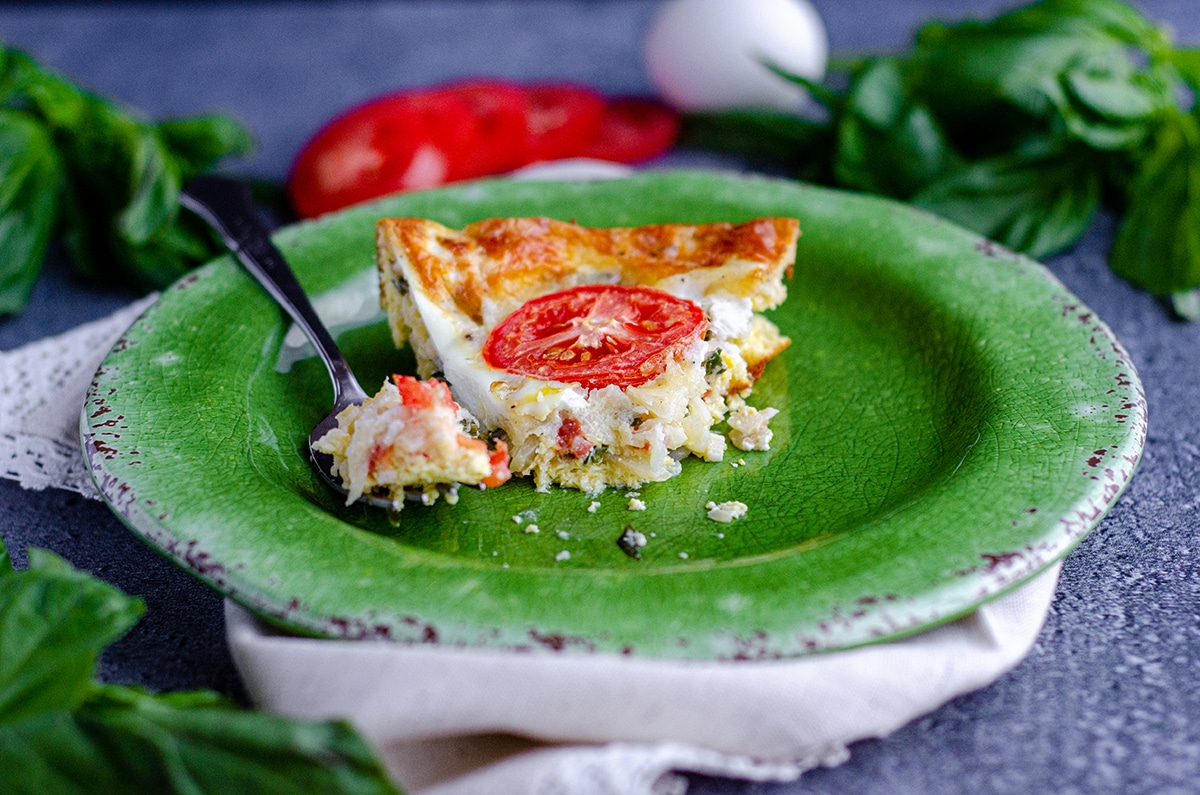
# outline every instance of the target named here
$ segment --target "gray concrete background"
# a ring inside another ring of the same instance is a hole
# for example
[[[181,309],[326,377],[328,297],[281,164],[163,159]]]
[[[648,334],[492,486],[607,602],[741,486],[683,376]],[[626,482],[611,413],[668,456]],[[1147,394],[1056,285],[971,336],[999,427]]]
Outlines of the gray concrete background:
[[[1075,249],[1048,262],[1050,269],[1110,324],[1129,350],[1146,386],[1151,424],[1143,462],[1132,486],[1099,527],[1068,558],[1047,624],[1029,658],[995,684],[953,701],[884,739],[856,743],[847,765],[812,772],[793,785],[754,785],[695,776],[692,793],[768,793],[1200,793],[1200,326],[1177,323],[1159,302],[1113,277],[1104,263],[1114,224],[1105,216]],[[86,4],[0,5],[0,37],[90,86],[159,117],[222,110],[243,119],[259,140],[258,152],[239,169],[269,179],[281,179],[295,150],[323,119],[354,102],[394,88],[480,75],[581,80],[610,93],[647,93],[651,89],[641,64],[640,41],[655,4],[646,0],[509,0],[449,2]],[[210,687],[238,697],[242,693],[223,641],[220,599],[144,547],[100,505],[62,491],[29,492],[0,479],[0,534],[19,562],[26,545],[47,547],[148,602],[148,615],[102,661],[101,676],[162,689]],[[825,19],[834,51],[901,47],[921,19],[986,14],[1009,5],[995,0],[886,2],[813,0]],[[76,285],[59,256],[53,256],[28,312],[0,321],[0,349],[8,349],[111,311],[131,298],[127,292]],[[1200,43],[1200,23],[1192,0],[1145,0],[1139,7],[1173,27],[1184,42]]]

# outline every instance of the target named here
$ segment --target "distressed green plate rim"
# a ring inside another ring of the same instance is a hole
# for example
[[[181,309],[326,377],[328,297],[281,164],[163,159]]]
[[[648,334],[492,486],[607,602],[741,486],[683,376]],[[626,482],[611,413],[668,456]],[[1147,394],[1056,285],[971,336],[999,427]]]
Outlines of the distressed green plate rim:
[[[287,325],[263,293],[225,256],[167,289],[107,355],[92,384],[80,420],[85,457],[105,501],[134,532],[191,574],[280,628],[306,635],[476,647],[631,654],[657,658],[754,659],[789,657],[897,638],[950,620],[1026,581],[1062,557],[1099,522],[1132,478],[1144,445],[1147,406],[1135,369],[1112,332],[1042,266],[959,228],[896,203],[774,179],[675,171],[593,183],[487,181],[391,198],[281,230],[275,237],[312,295],[331,294],[372,266],[374,220],[385,215],[421,215],[455,225],[486,216],[544,214],[600,225],[731,220],[769,214],[796,215],[804,229],[788,301],[774,316],[795,341],[763,377],[762,394],[784,402],[773,453],[733,454],[724,464],[689,464],[681,481],[645,487],[646,512],[625,511],[625,495],[605,492],[594,515],[578,492],[535,493],[525,485],[464,494],[460,506],[405,510],[397,529],[331,501],[301,456],[302,437],[324,411],[329,389],[320,371],[278,371]],[[751,509],[746,518],[720,527],[703,517],[706,499],[744,496]],[[641,562],[619,553],[614,541],[631,521],[655,532]],[[536,537],[523,530],[542,517],[551,523]],[[299,382],[300,397],[282,399]]]

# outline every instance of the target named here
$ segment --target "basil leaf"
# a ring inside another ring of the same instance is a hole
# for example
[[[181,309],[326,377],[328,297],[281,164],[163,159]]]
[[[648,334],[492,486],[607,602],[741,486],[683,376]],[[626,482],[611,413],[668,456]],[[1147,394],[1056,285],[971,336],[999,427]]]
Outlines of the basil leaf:
[[[833,166],[837,180],[844,186],[905,199],[953,169],[958,163],[957,155],[951,150],[938,123],[928,109],[909,98],[899,66],[893,59],[881,58],[870,62],[857,77],[849,93],[841,116],[836,125],[837,149]]]
[[[1003,23],[1019,29],[1071,32],[1081,35],[1107,38],[1155,52],[1169,48],[1170,43],[1165,33],[1130,4],[1117,0],[1044,0],[1002,15]]]
[[[1046,0],[1013,10],[987,22],[969,21],[952,26],[936,23],[920,29],[910,65],[919,96],[955,131],[971,131],[986,141],[1000,140],[1006,145],[1035,133],[1045,133],[1062,104],[1062,82],[1075,64],[1113,62],[1130,69],[1128,46],[1138,46],[1153,54],[1167,51],[1170,43],[1164,34],[1138,12],[1119,0]]]
[[[178,196],[183,184],[179,167],[153,127],[146,126],[138,130],[130,159],[129,170],[131,193],[129,201],[119,214],[119,226],[122,238],[135,245],[146,243],[158,229],[171,222],[179,211]]]
[[[62,174],[61,166],[48,131],[31,117],[18,111],[0,109],[0,253],[0,314],[16,312],[26,304],[38,276],[57,221],[57,205]]]
[[[18,93],[17,85],[20,80],[21,65],[19,55],[16,51],[0,46],[0,103],[6,106],[18,98]]]
[[[8,792],[96,795],[136,792],[173,793],[232,793],[289,795],[298,792],[394,795],[398,792],[365,743],[344,722],[302,723],[259,713],[238,710],[206,695],[153,696],[133,687],[101,686],[75,712],[46,712],[16,724],[0,726],[0,768]]]
[[[1076,107],[1089,112],[1096,118],[1115,123],[1132,123],[1144,121],[1174,104],[1165,84],[1153,84],[1144,76],[1131,70],[1127,61],[1090,58],[1066,73],[1061,82],[1065,97],[1069,98]]]
[[[101,649],[120,636],[140,617],[143,605],[44,550],[29,550],[30,568],[15,572],[6,549],[0,544],[0,776],[5,792],[96,795],[134,792],[177,793],[290,793],[302,791],[371,795],[397,792],[367,745],[344,722],[307,723],[241,710],[209,690],[154,696],[139,688],[96,683],[91,677]]]
[[[93,279],[116,277],[140,290],[164,289],[200,263],[212,258],[220,251],[211,234],[199,221],[185,214],[178,215],[172,223],[162,225],[144,242],[136,243],[119,234],[114,234],[98,215],[88,210],[103,199],[82,191],[78,184],[62,195],[61,212],[67,221],[62,240],[79,273]]]
[[[1071,63],[1057,80],[1046,80],[1045,91],[1071,135],[1100,151],[1130,150],[1142,144],[1155,128],[1159,116],[1177,107],[1171,84],[1160,73],[1157,67],[1152,71],[1140,71],[1135,69],[1128,56],[1123,52],[1113,57],[1084,56]]]
[[[139,243],[117,241],[117,258],[124,278],[141,289],[163,289],[184,275],[198,264],[214,257],[218,249],[209,230],[201,225],[196,219],[180,217],[172,223],[163,225],[146,241]]]
[[[115,269],[115,256],[110,249],[112,236],[101,218],[103,214],[97,211],[101,197],[92,198],[93,192],[77,181],[67,180],[60,201],[59,211],[62,218],[62,228],[61,239],[78,275],[86,279],[98,280]]]
[[[1090,48],[1092,43],[1067,34],[1042,31],[1035,33],[973,22],[954,27],[937,24],[927,26],[920,31],[910,67],[918,95],[940,117],[956,129],[977,130],[986,125],[1001,124],[1000,129],[986,133],[986,139],[1019,137],[1040,128],[1039,119],[1044,119],[1053,109],[1044,92],[1046,78],[1060,75],[1066,65]],[[1007,117],[1002,114],[1016,111],[1018,115]]]
[[[72,713],[65,710],[38,713],[17,723],[0,724],[0,776],[8,792],[32,795],[36,793],[95,793],[101,795],[120,791],[121,777],[106,758],[105,749],[93,742],[76,727]]]
[[[1192,47],[1190,48],[1178,48],[1171,51],[1164,60],[1176,69],[1183,80],[1193,89],[1200,87],[1200,48]]]
[[[131,163],[132,198],[120,215],[121,236],[133,246],[124,254],[140,282],[163,288],[199,262],[214,255],[210,234],[198,235],[174,227],[180,216],[178,196],[184,182],[207,170],[224,157],[248,152],[252,144],[248,134],[232,119],[216,115],[149,124],[139,129]],[[163,257],[161,269],[152,265],[152,259]]]
[[[6,551],[0,559],[0,678],[0,725],[13,723],[46,710],[69,710],[79,705],[91,688],[91,679],[100,651],[134,624],[143,611],[142,603],[83,573],[78,572],[52,553],[35,549],[30,551],[30,568],[18,572],[13,570]]]
[[[157,128],[165,147],[178,158],[184,182],[207,171],[223,158],[248,154],[253,149],[254,141],[244,128],[230,117],[218,115],[204,115],[183,119],[174,119],[159,121]]]
[[[31,113],[36,113],[51,129],[60,130],[77,128],[85,123],[90,96],[79,87],[53,73],[43,69],[25,53],[11,50],[9,59],[12,67],[11,75],[16,96]]]
[[[142,290],[161,289],[219,252],[219,246],[192,220],[180,215],[178,197],[183,182],[229,145],[242,146],[245,141],[231,134],[229,127],[209,121],[192,124],[185,120],[167,125],[171,132],[125,113],[107,102],[95,100],[88,109],[89,125],[63,142],[62,148],[70,164],[72,177],[63,198],[62,214],[67,221],[63,239],[80,273],[91,278],[116,276]],[[183,156],[177,153],[169,141],[183,140],[191,150]]]
[[[832,149],[832,136],[828,126],[787,113],[767,110],[731,110],[722,112],[689,114],[684,118],[679,143],[681,147],[711,148],[746,156],[767,158],[788,166],[793,166],[808,162],[827,160]]]
[[[822,82],[802,75],[790,74],[774,63],[762,60],[763,65],[779,77],[804,89],[813,100],[830,112],[838,112],[843,101],[842,95]],[[873,58],[830,58],[827,67],[830,72],[837,71],[858,72]]]
[[[1153,294],[1162,296],[1190,291],[1200,286],[1200,123],[1193,114],[1178,112],[1165,118],[1154,139],[1154,147],[1141,164],[1128,190],[1128,205],[1118,231],[1110,257],[1110,265],[1116,273]]]
[[[0,313],[15,311],[25,304],[52,232],[60,232],[80,274],[95,279],[119,277],[142,289],[162,288],[220,251],[213,238],[180,218],[178,195],[183,182],[209,169],[223,157],[247,153],[253,143],[244,129],[229,117],[210,115],[152,123],[133,111],[87,91],[38,64],[22,51],[0,47],[0,127],[18,114],[46,128],[39,147],[4,147],[0,160],[7,167],[3,178],[15,183],[20,173],[37,174],[29,179],[22,206],[37,209],[37,224],[28,220],[28,212],[0,222],[0,244],[10,243],[5,249],[29,254],[8,259],[9,267],[0,266]],[[32,163],[35,153],[49,150],[58,169],[52,177],[47,166],[34,170],[10,167],[20,156]],[[18,122],[0,136],[29,138],[31,133]]]
[[[1015,152],[979,161],[929,186],[913,198],[913,204],[972,229],[1015,250],[1037,257],[1045,256],[1072,244],[1086,231],[1100,205],[1102,186],[1099,175],[1089,161],[1092,156],[1085,150],[1067,148],[1049,141],[1037,140]]]

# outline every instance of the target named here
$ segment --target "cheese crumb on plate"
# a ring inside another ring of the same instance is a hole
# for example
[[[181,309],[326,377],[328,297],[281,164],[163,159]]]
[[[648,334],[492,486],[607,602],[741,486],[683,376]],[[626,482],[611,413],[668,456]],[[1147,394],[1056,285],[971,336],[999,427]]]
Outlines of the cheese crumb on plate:
[[[739,501],[728,501],[718,504],[710,500],[705,507],[707,511],[707,517],[711,520],[723,523],[728,523],[745,516],[748,511],[748,505]]]

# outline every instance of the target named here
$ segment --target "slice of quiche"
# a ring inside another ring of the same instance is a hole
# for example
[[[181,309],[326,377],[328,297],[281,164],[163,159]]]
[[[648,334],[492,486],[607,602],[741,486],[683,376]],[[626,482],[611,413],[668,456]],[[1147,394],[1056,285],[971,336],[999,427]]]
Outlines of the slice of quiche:
[[[555,484],[597,493],[607,487],[630,488],[675,476],[688,453],[712,462],[722,460],[728,442],[713,426],[728,418],[733,442],[744,449],[765,449],[771,438],[767,423],[775,410],[752,410],[744,401],[767,362],[791,342],[760,312],[778,306],[786,297],[785,276],[790,276],[800,227],[796,219],[773,217],[738,223],[666,224],[624,228],[589,228],[544,217],[485,219],[457,231],[423,218],[387,218],[377,223],[377,249],[382,301],[396,345],[412,345],[422,378],[441,374],[482,435],[506,440],[513,474],[532,476],[539,490]]]

